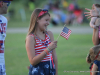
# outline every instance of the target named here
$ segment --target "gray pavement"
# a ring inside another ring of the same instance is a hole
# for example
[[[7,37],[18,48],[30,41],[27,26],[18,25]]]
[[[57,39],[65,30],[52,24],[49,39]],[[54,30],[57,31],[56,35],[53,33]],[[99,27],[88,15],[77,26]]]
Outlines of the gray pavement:
[[[72,34],[92,34],[93,33],[93,29],[89,27],[83,27],[85,26],[81,27],[67,27],[72,30]],[[7,28],[7,33],[27,33],[28,32],[28,28]],[[63,28],[64,27],[51,27],[53,28],[49,27],[48,30],[49,30],[56,34],[59,34]]]

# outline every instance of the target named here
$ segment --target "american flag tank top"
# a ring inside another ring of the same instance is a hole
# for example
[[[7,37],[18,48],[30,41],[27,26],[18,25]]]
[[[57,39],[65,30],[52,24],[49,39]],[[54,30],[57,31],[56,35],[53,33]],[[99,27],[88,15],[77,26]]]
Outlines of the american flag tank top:
[[[45,36],[45,40],[40,40],[36,35],[32,34],[30,35],[34,37],[35,37],[36,44],[35,45],[35,54],[36,56],[40,54],[40,53],[46,49],[46,47],[48,47],[51,42],[49,35],[46,33]],[[53,54],[49,52],[49,54],[44,58],[43,59],[41,62],[43,62],[53,60],[52,55]]]

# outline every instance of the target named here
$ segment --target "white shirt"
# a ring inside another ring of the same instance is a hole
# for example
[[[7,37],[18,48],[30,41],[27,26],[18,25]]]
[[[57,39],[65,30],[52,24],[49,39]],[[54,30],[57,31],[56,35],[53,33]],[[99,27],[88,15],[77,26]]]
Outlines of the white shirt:
[[[4,51],[4,47],[5,49],[4,44],[5,39],[6,35],[7,25],[7,19],[2,15],[0,15],[0,64],[5,64]]]

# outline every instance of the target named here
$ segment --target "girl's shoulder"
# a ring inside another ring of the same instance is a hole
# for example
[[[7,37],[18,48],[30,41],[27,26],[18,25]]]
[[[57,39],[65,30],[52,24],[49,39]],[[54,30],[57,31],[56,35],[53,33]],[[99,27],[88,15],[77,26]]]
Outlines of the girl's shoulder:
[[[30,34],[26,36],[28,37],[26,38],[32,38],[30,37],[34,38],[34,34]]]
[[[47,31],[47,32],[49,36],[53,35],[54,34],[50,31]]]
[[[47,31],[47,32],[49,36],[51,41],[55,40],[54,39],[53,33],[51,31]]]
[[[26,40],[35,40],[34,34],[29,34],[28,36],[27,34]]]

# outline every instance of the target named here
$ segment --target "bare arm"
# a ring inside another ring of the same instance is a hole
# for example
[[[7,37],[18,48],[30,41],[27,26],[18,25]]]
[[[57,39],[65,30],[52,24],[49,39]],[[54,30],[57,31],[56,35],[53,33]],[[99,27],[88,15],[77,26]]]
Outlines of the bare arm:
[[[58,64],[57,57],[55,49],[54,49],[52,54],[53,56],[54,61],[56,69],[56,75],[58,75]],[[52,32],[50,31],[48,31],[48,33],[50,37],[51,41],[54,41],[54,37]]]
[[[96,64],[93,64],[92,73],[92,75],[96,75],[97,72],[94,71],[97,71],[98,67]]]
[[[35,55],[35,47],[34,49],[35,45],[35,40],[33,36],[28,36],[26,40],[26,49],[28,57],[30,62],[33,66],[39,63],[46,55],[44,51],[40,54],[36,56]]]
[[[93,33],[92,40],[94,45],[98,45],[100,43],[99,38],[99,27],[98,27],[100,24],[100,18],[97,18],[95,23],[96,27],[96,29],[93,29]]]
[[[95,28],[96,28],[95,22],[96,22],[97,17],[92,17],[90,23],[90,27]]]
[[[95,30],[94,28],[93,31],[92,41],[94,45],[98,45],[99,43],[99,29],[98,26]]]

